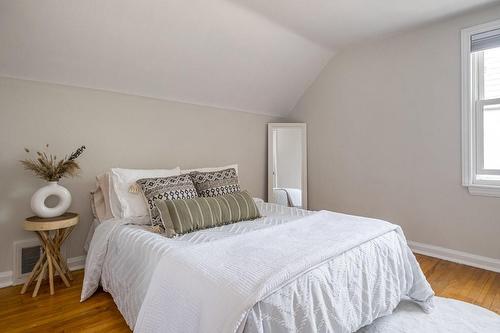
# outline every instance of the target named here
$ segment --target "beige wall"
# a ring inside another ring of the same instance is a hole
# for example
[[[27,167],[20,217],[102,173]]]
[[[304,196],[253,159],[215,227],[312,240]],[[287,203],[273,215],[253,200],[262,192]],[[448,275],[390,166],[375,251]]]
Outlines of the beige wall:
[[[95,176],[111,167],[138,168],[155,168],[217,166],[238,162],[242,186],[256,196],[265,197],[267,173],[266,151],[267,123],[278,119],[270,117],[118,94],[56,85],[0,78],[0,267],[0,272],[11,270],[13,259],[13,241],[34,238],[33,234],[22,230],[22,219],[31,214],[29,204],[31,194],[44,183],[22,169],[18,161],[26,156],[23,147],[41,148],[43,144],[49,143],[53,152],[59,154],[68,153],[76,147],[83,144],[88,147],[80,161],[83,172],[80,178],[62,180],[62,184],[71,191],[73,198],[71,210],[81,214],[81,221],[68,241],[68,258],[83,255],[83,245],[91,218],[88,194],[93,189]]]
[[[500,258],[500,198],[471,196],[461,184],[460,61],[460,29],[500,18],[500,6],[494,7],[363,45],[354,46],[336,55],[317,80],[304,95],[294,111],[293,120],[308,122],[309,200],[311,209],[324,208],[344,212],[386,219],[402,226],[408,239],[494,258]]]

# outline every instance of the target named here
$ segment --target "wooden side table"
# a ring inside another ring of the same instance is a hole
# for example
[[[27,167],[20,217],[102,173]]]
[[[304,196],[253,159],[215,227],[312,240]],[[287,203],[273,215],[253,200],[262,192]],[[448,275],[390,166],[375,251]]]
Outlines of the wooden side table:
[[[72,280],[72,276],[65,259],[61,253],[60,248],[65,239],[68,237],[72,230],[79,222],[79,215],[75,213],[66,213],[61,216],[53,218],[28,217],[24,222],[24,229],[28,231],[35,231],[41,242],[43,250],[43,253],[34,267],[22,289],[20,294],[24,294],[32,282],[37,281],[33,292],[32,297],[36,297],[42,281],[48,273],[50,289],[50,295],[54,295],[54,269],[60,276],[66,287],[70,287],[69,280]]]

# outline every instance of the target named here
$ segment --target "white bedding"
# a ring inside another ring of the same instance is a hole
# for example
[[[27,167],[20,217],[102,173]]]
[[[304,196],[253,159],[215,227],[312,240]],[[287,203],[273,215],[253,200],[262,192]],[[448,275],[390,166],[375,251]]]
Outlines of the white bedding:
[[[351,332],[392,311],[402,298],[409,295],[430,306],[433,293],[405,242],[404,236],[396,231],[389,231],[337,255],[326,261],[260,300],[248,311],[246,319],[238,330],[248,332],[313,332]],[[86,271],[82,295],[82,301],[95,291],[100,279],[104,289],[110,292],[130,327],[134,328],[141,307],[147,308],[148,304],[143,304],[148,289],[157,287],[150,284],[157,264],[163,257],[169,257],[170,250],[225,238],[251,231],[275,226],[309,215],[308,211],[269,204],[257,203],[265,218],[196,232],[174,239],[169,239],[146,230],[144,226],[125,225],[133,220],[108,221],[98,227],[87,256]],[[163,310],[166,314],[170,310],[165,300]],[[157,317],[160,324],[168,315]],[[136,331],[141,332],[143,327],[137,327]],[[153,321],[148,319],[148,325]]]

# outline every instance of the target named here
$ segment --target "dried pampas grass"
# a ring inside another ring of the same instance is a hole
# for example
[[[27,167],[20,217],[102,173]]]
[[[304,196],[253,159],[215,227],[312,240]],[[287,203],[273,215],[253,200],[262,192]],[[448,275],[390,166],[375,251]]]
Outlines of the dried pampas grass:
[[[57,181],[64,177],[72,177],[77,176],[80,170],[79,164],[75,161],[83,152],[86,148],[85,146],[81,146],[68,157],[58,160],[56,155],[48,154],[46,152],[36,151],[36,159],[27,159],[20,161],[24,168],[34,173],[38,177],[47,181]],[[29,149],[25,148],[26,153],[30,153]],[[48,144],[44,147],[49,148]]]

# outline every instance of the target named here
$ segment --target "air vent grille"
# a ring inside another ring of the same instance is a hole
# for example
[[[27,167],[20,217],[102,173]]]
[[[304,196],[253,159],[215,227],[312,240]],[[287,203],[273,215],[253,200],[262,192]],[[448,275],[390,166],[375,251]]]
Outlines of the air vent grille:
[[[41,250],[42,252],[41,246],[33,246],[31,247],[22,248],[21,251],[21,274],[23,274],[30,273],[33,269],[36,263],[37,262],[41,255]]]

